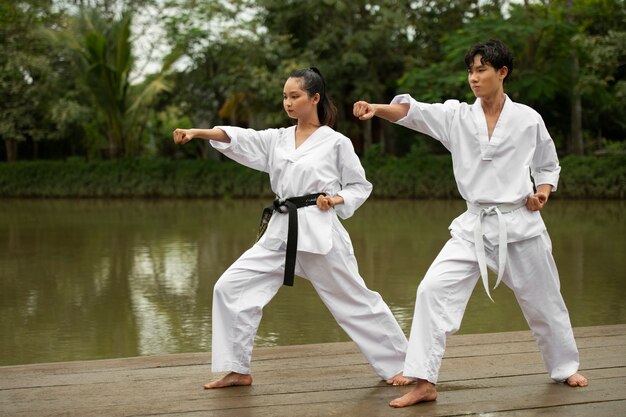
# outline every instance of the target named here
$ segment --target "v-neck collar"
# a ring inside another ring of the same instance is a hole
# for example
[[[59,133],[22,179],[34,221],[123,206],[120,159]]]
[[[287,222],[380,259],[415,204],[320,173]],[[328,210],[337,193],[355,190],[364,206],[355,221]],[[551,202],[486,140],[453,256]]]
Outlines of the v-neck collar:
[[[480,146],[482,159],[487,161],[492,160],[498,145],[504,141],[505,137],[501,132],[502,128],[501,126],[505,125],[509,114],[510,101],[509,97],[505,93],[505,101],[502,109],[492,133],[491,138],[489,137],[486,117],[482,106],[481,99],[478,97],[472,107],[474,120],[477,130],[477,136]]]
[[[296,134],[297,126],[293,126],[292,137],[292,144],[294,152],[301,152],[302,149],[310,146],[309,143],[312,142],[311,139],[314,139],[325,131],[329,127],[323,124],[310,134],[300,145],[301,146],[296,147]],[[315,142],[315,140],[312,141]]]

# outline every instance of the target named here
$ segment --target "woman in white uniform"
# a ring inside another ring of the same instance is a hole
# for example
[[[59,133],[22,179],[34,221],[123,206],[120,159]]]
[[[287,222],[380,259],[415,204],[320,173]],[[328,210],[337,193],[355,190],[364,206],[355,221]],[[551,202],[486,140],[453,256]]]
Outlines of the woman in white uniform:
[[[558,272],[551,252],[551,242],[539,212],[557,186],[560,168],[554,144],[540,115],[529,107],[512,101],[504,92],[504,80],[512,72],[513,56],[501,41],[493,40],[472,47],[465,56],[469,84],[477,99],[473,105],[452,100],[437,104],[420,103],[407,95],[396,96],[390,105],[355,102],[353,114],[363,120],[377,116],[426,134],[440,141],[451,152],[455,179],[460,193],[467,203],[468,210],[455,219],[450,226],[451,236],[427,272],[418,289],[404,372],[404,376],[415,379],[418,383],[410,392],[389,404],[394,407],[402,407],[425,401],[435,400],[437,396],[435,385],[445,348],[446,337],[458,330],[468,301],[479,277],[490,299],[487,275],[487,267],[498,273],[496,287],[501,280],[512,289],[534,335],[551,378],[576,386],[587,386],[587,380],[578,373],[579,357],[567,310],[560,293]],[[537,185],[535,193],[529,172]]]
[[[277,197],[268,214],[272,214],[265,232],[256,243],[228,268],[215,285],[213,299],[212,372],[227,372],[223,377],[204,385],[205,389],[252,384],[250,364],[254,338],[259,325],[263,308],[274,296],[283,284],[292,285],[294,273],[309,280],[338,323],[358,346],[377,374],[390,384],[403,385],[412,381],[401,376],[407,345],[406,338],[390,310],[379,294],[368,289],[360,275],[349,235],[337,217],[349,218],[371,193],[372,185],[366,180],[365,173],[349,139],[332,129],[337,111],[327,94],[324,80],[316,68],[294,71],[284,84],[283,105],[286,112],[297,123],[292,127],[259,131],[235,127],[219,126],[212,129],[176,129],[173,134],[175,143],[183,144],[194,138],[210,140],[213,147],[230,158],[246,166],[269,174],[272,189]]]

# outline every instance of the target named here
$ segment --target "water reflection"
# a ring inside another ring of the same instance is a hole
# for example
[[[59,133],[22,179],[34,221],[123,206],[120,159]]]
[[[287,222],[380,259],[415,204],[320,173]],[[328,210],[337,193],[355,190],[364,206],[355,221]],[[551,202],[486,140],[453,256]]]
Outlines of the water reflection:
[[[213,285],[222,272],[253,242],[260,212],[265,202],[256,200],[236,201],[176,200],[159,201],[89,200],[0,200],[0,340],[0,365],[211,350],[211,299]],[[554,199],[544,215],[553,239],[554,251],[561,275],[562,289],[575,327],[626,322],[625,266],[626,226],[623,201],[561,201]],[[345,223],[352,237],[360,269],[370,288],[382,294],[406,333],[410,329],[416,285],[448,237],[447,226],[453,217],[464,209],[461,201],[370,201]],[[349,340],[336,324],[307,281],[298,279],[294,288],[283,288],[265,311],[256,342],[260,346],[341,341]],[[494,305],[477,286],[460,331],[465,333],[519,330],[528,328],[510,291],[502,286],[494,292]]]

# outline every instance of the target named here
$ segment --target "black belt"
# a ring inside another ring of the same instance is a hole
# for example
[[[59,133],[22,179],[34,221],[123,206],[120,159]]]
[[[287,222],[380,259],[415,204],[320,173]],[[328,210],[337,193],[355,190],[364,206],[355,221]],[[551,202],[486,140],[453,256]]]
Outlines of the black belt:
[[[298,226],[297,209],[303,207],[315,205],[318,197],[327,194],[321,193],[317,193],[308,195],[283,199],[278,199],[274,200],[273,205],[265,208],[261,219],[261,223],[257,237],[257,241],[262,236],[266,229],[273,211],[277,211],[280,213],[288,213],[289,217],[288,222],[288,231],[286,251],[284,278],[283,285],[293,286],[297,248],[298,234]]]

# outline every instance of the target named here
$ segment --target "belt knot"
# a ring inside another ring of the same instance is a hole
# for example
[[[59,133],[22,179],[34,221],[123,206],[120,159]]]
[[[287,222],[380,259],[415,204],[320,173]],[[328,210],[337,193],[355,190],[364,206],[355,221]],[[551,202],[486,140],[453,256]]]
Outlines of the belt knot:
[[[468,212],[478,215],[474,228],[474,242],[477,259],[484,288],[490,300],[493,302],[489,289],[488,280],[488,276],[484,246],[484,234],[482,226],[482,221],[485,216],[489,216],[496,215],[498,219],[499,233],[499,256],[498,275],[494,290],[498,287],[502,278],[506,264],[507,256],[507,241],[508,241],[506,224],[503,213],[509,213],[525,206],[525,202],[514,204],[478,205],[467,202]]]
[[[283,285],[293,286],[297,251],[298,231],[298,224],[297,209],[304,207],[315,205],[317,198],[321,195],[327,195],[324,193],[316,193],[307,195],[287,198],[277,198],[273,201],[272,205],[265,208],[261,218],[261,222],[257,236],[257,242],[264,233],[268,225],[273,212],[276,211],[282,214],[288,213],[288,232],[286,248],[284,278]]]

